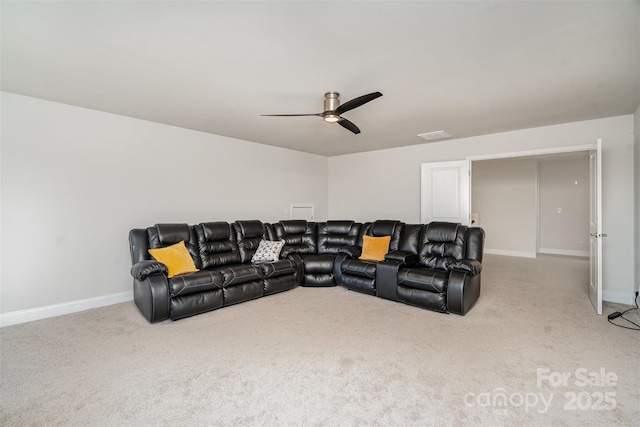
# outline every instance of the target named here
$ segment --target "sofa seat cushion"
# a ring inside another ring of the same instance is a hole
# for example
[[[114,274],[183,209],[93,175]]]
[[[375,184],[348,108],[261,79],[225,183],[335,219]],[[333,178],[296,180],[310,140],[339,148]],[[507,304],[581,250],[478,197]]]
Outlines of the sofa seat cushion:
[[[376,273],[377,261],[372,261],[356,259],[345,259],[342,263],[340,267],[343,275],[350,275],[362,277],[371,279],[375,279]]]
[[[322,254],[314,255],[310,254],[306,254],[301,256],[304,264],[304,270],[305,274],[329,273],[333,271],[334,262],[337,256],[333,254]]]
[[[288,259],[271,262],[266,262],[258,264],[263,272],[263,277],[266,279],[286,275],[290,275],[295,274],[296,270],[296,266],[295,261]]]
[[[243,264],[226,267],[221,269],[220,272],[224,280],[223,283],[223,287],[233,286],[254,281],[260,281],[263,279],[264,275],[259,265]]]
[[[171,297],[183,296],[222,288],[223,282],[222,276],[217,272],[202,270],[194,273],[179,275],[168,279],[169,288]]]
[[[425,268],[409,268],[407,269],[401,269],[398,274],[398,285],[404,287],[436,293],[442,293],[446,292],[446,287],[449,275],[448,271],[437,270]]]

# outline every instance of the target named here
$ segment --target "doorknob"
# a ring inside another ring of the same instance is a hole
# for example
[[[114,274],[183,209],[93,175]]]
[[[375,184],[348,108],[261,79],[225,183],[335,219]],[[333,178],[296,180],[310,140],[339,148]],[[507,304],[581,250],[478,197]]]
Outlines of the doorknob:
[[[607,237],[607,234],[590,233],[590,236],[593,237],[598,238],[603,237]]]

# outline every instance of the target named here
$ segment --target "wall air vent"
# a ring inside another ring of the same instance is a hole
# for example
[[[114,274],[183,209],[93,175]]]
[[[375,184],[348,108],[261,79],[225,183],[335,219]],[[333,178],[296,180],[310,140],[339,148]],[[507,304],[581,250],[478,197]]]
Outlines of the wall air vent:
[[[439,130],[441,131],[437,131],[419,134],[417,136],[424,139],[428,141],[445,138],[451,137],[452,135],[447,132],[443,130]]]

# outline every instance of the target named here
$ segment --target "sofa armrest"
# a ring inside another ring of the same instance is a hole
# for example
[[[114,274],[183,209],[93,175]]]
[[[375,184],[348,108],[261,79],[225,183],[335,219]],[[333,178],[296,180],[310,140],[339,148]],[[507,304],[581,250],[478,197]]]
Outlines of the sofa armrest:
[[[468,273],[472,275],[476,275],[481,273],[482,269],[482,265],[479,261],[471,259],[461,259],[463,260],[458,260],[451,263],[447,266],[451,270],[456,270]]]
[[[286,259],[292,260],[295,266],[295,270],[296,284],[301,285],[304,280],[304,263],[301,257],[298,253],[294,252],[287,255]]]
[[[481,274],[474,275],[458,270],[450,270],[447,288],[447,304],[448,312],[460,315],[464,315],[474,306],[480,295]]]
[[[152,323],[168,319],[170,317],[169,304],[169,291],[168,280],[165,274],[151,274],[143,280],[134,279],[133,287],[135,304],[146,319]]]
[[[352,245],[353,246],[348,246],[342,247],[338,249],[338,254],[344,254],[349,256],[352,258],[359,258],[362,253],[362,249],[360,246]]]
[[[131,274],[133,278],[139,281],[143,281],[150,275],[158,273],[162,274],[166,276],[168,273],[168,269],[164,264],[154,260],[144,260],[133,265],[131,270]]]
[[[412,267],[416,265],[418,260],[418,254],[413,254],[409,252],[398,250],[388,252],[385,256],[385,261],[396,262],[403,266]]]

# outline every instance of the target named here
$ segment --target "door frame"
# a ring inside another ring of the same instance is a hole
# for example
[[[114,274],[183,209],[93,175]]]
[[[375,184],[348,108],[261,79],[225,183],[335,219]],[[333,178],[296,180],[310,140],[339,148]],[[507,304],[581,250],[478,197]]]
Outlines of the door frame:
[[[590,152],[594,150],[598,150],[598,145],[601,144],[601,138],[597,138],[594,143],[581,145],[557,147],[509,152],[498,153],[474,156],[468,156],[464,158],[472,163],[474,161],[499,159],[516,158],[541,155],[569,153],[574,152]],[[602,265],[600,262],[598,266],[599,272],[599,279],[600,294],[599,299],[602,300]],[[602,194],[600,194],[599,209],[602,207]],[[470,199],[470,209],[473,210],[473,201]],[[597,314],[601,314],[602,312],[595,306]],[[470,189],[472,182],[472,176],[470,176]],[[600,250],[600,256],[602,256],[602,250]],[[590,264],[594,262],[590,258]],[[590,265],[590,271],[594,266]],[[601,163],[601,156],[598,156]],[[591,289],[591,283],[588,288]],[[470,190],[470,195],[473,193]],[[601,244],[600,249],[603,249]],[[600,223],[600,229],[602,226]],[[597,239],[601,241],[603,239]],[[601,223],[601,215],[600,222]]]
[[[585,151],[590,151],[596,148],[596,143],[587,144],[571,146],[555,147],[511,152],[507,152],[483,155],[468,156],[464,159],[472,161],[497,159],[514,158],[533,156],[553,154],[558,154]]]
[[[470,170],[472,170],[472,165],[473,161],[506,159],[510,159],[533,156],[570,153],[575,152],[589,152],[597,148],[597,142],[594,143],[571,146],[554,147],[539,149],[535,149],[518,151],[497,153],[482,155],[467,156],[465,159],[470,161]],[[537,207],[538,201],[538,174],[536,170],[536,224],[538,221],[538,211]],[[472,182],[472,173],[469,178],[469,189],[470,187],[469,204],[471,213],[473,205],[471,186]],[[536,252],[539,246],[539,236],[536,231]]]
[[[603,233],[602,212],[602,140],[598,138],[595,149],[590,151],[589,163],[590,177],[590,231],[590,264],[589,297],[598,315],[602,315],[602,301],[603,271],[602,267],[603,261],[603,238],[607,236]]]

